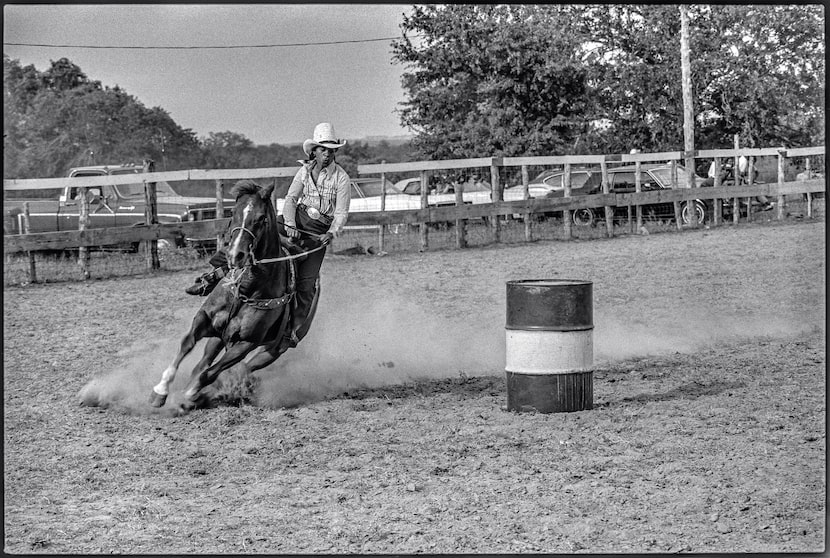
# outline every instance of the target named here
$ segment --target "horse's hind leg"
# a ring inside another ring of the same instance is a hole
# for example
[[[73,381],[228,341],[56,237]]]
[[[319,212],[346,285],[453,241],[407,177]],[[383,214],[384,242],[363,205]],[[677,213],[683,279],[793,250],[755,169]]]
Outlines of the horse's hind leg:
[[[253,372],[261,369],[276,361],[280,355],[284,353],[286,349],[280,350],[281,339],[265,347],[263,351],[253,356],[250,360],[245,363],[248,372]]]
[[[181,362],[190,352],[198,341],[204,337],[211,327],[211,323],[206,313],[200,310],[194,318],[190,330],[182,339],[179,350],[173,362],[163,371],[161,380],[153,389],[150,398],[150,404],[155,407],[160,407],[165,404],[169,391],[169,385],[174,379]]]

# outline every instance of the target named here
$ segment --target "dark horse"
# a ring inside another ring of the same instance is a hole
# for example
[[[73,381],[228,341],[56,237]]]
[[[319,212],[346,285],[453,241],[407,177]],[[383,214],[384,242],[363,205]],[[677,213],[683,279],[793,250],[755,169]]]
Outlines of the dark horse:
[[[289,255],[280,240],[280,225],[270,199],[274,186],[263,188],[248,179],[236,183],[231,192],[235,199],[227,256],[230,271],[204,302],[194,318],[190,329],[181,342],[180,349],[174,360],[163,372],[161,380],[153,389],[150,400],[152,406],[163,407],[180,363],[200,339],[208,337],[203,356],[194,368],[180,410],[188,411],[196,407],[201,390],[215,381],[221,372],[241,362],[257,348],[263,347],[245,363],[249,373],[273,363],[288,348],[282,343],[286,328],[290,327],[294,287],[293,259],[298,255]],[[309,316],[297,334],[300,339],[306,334],[315,313],[319,288],[319,283]],[[214,362],[224,347],[224,355]]]

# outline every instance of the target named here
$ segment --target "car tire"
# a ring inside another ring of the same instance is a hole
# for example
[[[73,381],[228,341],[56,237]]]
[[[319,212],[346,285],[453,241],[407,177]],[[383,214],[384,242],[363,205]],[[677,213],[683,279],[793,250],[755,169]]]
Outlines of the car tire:
[[[698,200],[694,200],[694,209],[696,221],[698,225],[704,224],[706,220],[706,205],[702,202]],[[690,216],[689,201],[683,204],[681,211],[681,219],[683,224],[690,224],[691,220]]]
[[[573,210],[572,220],[575,225],[580,226],[590,226],[594,224],[595,220],[595,216],[593,210],[589,208],[584,208],[580,209]]]

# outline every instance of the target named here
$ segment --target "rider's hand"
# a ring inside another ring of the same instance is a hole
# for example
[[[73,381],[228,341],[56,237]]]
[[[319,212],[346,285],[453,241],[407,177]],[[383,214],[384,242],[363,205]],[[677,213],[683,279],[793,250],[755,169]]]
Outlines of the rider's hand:
[[[286,223],[285,229],[287,233],[288,237],[293,238],[295,239],[300,237],[300,232],[293,226],[288,226]]]
[[[318,241],[324,246],[329,245],[333,237],[333,233],[327,232],[318,236]]]

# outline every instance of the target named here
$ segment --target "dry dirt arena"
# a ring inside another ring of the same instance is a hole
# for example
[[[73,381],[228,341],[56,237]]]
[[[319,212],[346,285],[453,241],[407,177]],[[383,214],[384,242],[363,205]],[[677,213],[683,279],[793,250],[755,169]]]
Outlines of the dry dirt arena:
[[[568,242],[556,241],[381,256],[328,256],[324,268],[321,306],[311,334],[292,352],[259,374],[249,403],[199,410],[179,418],[170,413],[196,357],[187,359],[165,409],[153,411],[144,403],[201,301],[181,292],[194,278],[191,271],[125,279],[6,288],[4,300],[4,390],[5,552],[19,553],[501,553],[822,552],[826,544],[826,252],[824,220]],[[504,368],[505,281],[544,278],[588,279],[594,282],[595,409],[572,414],[507,413]]]

